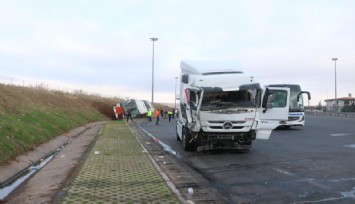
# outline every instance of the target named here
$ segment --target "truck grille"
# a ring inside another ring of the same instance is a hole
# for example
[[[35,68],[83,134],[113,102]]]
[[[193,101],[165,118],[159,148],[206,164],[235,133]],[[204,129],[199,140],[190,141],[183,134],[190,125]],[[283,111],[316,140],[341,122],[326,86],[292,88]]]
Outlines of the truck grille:
[[[214,129],[243,129],[245,127],[244,124],[247,121],[208,121],[209,125],[208,124],[209,128]]]

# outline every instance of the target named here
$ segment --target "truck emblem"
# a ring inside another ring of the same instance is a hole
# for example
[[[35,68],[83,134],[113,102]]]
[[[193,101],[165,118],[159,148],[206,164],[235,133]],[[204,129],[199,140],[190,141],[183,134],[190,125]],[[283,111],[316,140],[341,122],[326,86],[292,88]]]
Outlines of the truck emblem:
[[[224,124],[223,122],[223,129],[231,129],[233,127],[232,122],[228,121],[227,120]]]

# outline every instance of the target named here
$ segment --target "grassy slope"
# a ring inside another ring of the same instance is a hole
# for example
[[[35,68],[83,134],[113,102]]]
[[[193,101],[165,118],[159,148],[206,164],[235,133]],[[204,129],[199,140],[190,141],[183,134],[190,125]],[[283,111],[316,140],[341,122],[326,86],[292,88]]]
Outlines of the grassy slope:
[[[112,106],[121,99],[104,98],[96,96],[81,95],[77,95],[59,92],[33,88],[12,86],[0,84],[0,165],[12,159],[17,156],[33,149],[38,145],[53,138],[71,129],[90,122],[110,119],[113,115]]]

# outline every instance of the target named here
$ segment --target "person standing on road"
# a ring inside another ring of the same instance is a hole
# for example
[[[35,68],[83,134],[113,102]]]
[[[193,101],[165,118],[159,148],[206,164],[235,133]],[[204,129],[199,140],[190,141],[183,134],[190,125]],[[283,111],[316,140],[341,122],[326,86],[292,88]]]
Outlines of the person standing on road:
[[[168,116],[169,122],[170,122],[173,115],[173,113],[170,109],[167,114],[168,114]]]
[[[147,117],[149,122],[153,121],[152,120],[151,116],[152,118],[152,111],[149,109],[147,113]]]
[[[131,115],[131,109],[127,109],[127,123],[129,121],[129,117],[133,123],[134,122]]]
[[[156,125],[159,125],[159,122],[160,112],[158,108],[155,112],[156,121]]]

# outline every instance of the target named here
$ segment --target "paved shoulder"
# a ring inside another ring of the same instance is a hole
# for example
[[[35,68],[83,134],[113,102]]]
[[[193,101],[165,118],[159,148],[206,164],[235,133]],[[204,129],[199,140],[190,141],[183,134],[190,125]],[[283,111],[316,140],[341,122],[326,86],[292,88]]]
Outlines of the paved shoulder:
[[[69,189],[68,194],[62,203],[84,203],[88,202],[93,203],[99,202],[110,203],[180,203],[176,196],[166,184],[145,153],[132,133],[124,122],[120,121],[114,121],[107,124],[98,139],[95,145],[89,154],[85,163],[75,179],[73,181]]]

